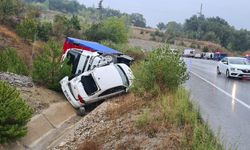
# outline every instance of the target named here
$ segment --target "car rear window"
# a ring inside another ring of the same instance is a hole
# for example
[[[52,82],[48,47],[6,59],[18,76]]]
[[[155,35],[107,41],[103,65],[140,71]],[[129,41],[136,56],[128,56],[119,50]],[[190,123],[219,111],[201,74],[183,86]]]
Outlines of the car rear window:
[[[98,88],[91,74],[87,76],[82,76],[81,78],[81,82],[87,95],[90,95],[88,96],[92,95],[98,91]]]

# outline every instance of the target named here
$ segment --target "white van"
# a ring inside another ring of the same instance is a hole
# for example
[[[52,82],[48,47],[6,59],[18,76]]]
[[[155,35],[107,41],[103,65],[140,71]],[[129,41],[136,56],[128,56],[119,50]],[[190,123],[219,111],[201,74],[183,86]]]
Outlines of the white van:
[[[189,49],[185,49],[183,53],[183,56],[186,57],[194,57],[195,55],[195,49],[193,49],[187,48]]]

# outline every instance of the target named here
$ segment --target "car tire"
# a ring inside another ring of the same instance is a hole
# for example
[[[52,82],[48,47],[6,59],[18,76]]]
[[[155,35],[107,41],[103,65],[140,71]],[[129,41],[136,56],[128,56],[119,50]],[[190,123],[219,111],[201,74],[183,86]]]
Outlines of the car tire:
[[[104,54],[103,57],[108,60],[109,63],[117,63],[117,58],[113,55],[108,54]]]
[[[77,110],[77,115],[82,116],[84,116],[86,113],[86,111],[84,107],[79,107],[78,112]]]
[[[226,77],[229,78],[230,78],[229,70],[226,70]]]
[[[219,67],[217,67],[217,75],[220,75],[221,73],[219,69]]]

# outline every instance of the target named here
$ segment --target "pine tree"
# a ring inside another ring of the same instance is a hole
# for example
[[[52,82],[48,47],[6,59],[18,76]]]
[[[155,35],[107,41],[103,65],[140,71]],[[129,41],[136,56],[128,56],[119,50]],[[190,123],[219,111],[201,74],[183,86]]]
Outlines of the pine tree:
[[[27,133],[27,129],[26,125],[27,123],[30,119],[32,115],[32,110],[20,96],[20,94],[18,90],[17,90],[13,87],[7,84],[6,82],[0,81],[0,143],[4,143],[12,141],[22,137],[26,135]]]

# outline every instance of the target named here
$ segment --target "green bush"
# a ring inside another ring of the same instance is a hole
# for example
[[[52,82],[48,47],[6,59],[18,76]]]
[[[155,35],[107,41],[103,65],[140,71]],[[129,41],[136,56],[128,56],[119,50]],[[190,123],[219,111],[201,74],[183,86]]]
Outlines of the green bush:
[[[188,74],[186,70],[187,70],[184,62],[181,58],[181,55],[172,53],[168,45],[165,45],[161,47],[156,49],[150,53],[147,59],[147,61],[143,61],[135,65],[134,65],[133,69],[135,77],[133,89],[135,93],[140,94],[142,94],[146,92],[150,92],[152,94],[159,94],[158,92],[166,90],[166,89],[173,90],[177,89],[178,87],[188,79]]]
[[[26,123],[29,121],[32,115],[32,110],[20,96],[20,93],[15,88],[10,86],[6,83],[2,81],[0,81],[0,143],[4,143],[12,141],[20,138],[26,135],[27,131]]]
[[[63,67],[61,67],[60,59],[61,59],[62,52],[62,48],[59,43],[58,43],[54,41],[49,41],[47,46],[45,47],[43,52],[39,55],[37,57],[34,61],[33,66],[32,76],[34,81],[38,83],[46,86],[51,89],[56,91],[60,91],[60,86],[59,81],[65,76],[70,74],[70,66],[66,65],[63,65]]]
[[[11,48],[8,48],[1,51],[0,52],[0,71],[5,72],[10,72],[23,75],[28,75],[28,69],[26,65],[23,61],[17,54],[15,49]]]
[[[124,43],[128,41],[128,29],[125,23],[125,20],[122,18],[111,17],[98,24],[93,24],[90,28],[85,31],[85,34],[88,40],[90,40],[99,42],[103,40],[107,40],[111,41],[115,43]]]
[[[49,22],[42,22],[44,23],[40,23],[37,28],[37,35],[38,39],[42,40],[43,41],[47,41],[49,40],[49,36],[52,35],[52,24]]]
[[[17,31],[18,35],[24,38],[26,39],[24,40],[29,40],[34,41],[35,39],[35,35],[37,34],[38,30],[38,26],[39,22],[34,19],[30,19],[28,18],[24,20],[17,26]]]

